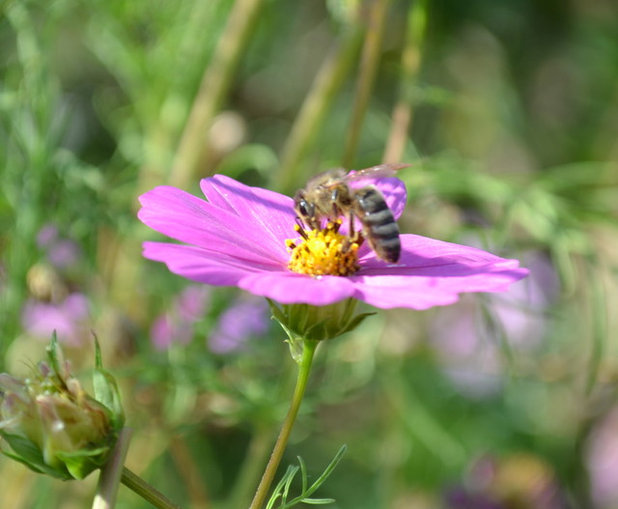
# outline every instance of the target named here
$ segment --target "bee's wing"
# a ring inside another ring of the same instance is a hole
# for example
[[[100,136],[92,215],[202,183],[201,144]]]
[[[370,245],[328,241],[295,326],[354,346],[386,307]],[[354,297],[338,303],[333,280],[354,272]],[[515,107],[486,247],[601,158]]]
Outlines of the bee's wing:
[[[411,164],[401,163],[387,163],[359,170],[353,173],[346,175],[345,180],[348,181],[353,181],[370,178],[391,177],[399,170],[411,166]]]

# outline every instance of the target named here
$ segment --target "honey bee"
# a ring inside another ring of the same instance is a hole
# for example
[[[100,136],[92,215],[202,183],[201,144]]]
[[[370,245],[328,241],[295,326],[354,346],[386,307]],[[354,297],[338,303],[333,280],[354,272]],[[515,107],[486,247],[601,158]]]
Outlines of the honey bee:
[[[303,189],[298,190],[294,196],[295,210],[297,214],[297,221],[302,221],[309,229],[316,229],[321,227],[323,219],[334,221],[343,216],[349,220],[349,237],[352,242],[361,242],[365,238],[379,258],[390,263],[395,263],[399,260],[401,249],[398,225],[381,192],[375,186],[370,185],[356,189],[350,186],[350,182],[371,178],[391,176],[399,169],[410,166],[406,164],[384,164],[360,170],[352,174],[341,168],[329,170],[312,177]],[[362,226],[362,232],[354,232],[354,218],[358,218]]]

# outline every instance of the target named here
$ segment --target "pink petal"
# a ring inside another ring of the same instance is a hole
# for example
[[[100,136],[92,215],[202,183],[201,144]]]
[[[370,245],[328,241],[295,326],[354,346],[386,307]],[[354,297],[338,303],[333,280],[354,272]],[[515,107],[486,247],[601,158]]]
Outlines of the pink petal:
[[[263,265],[236,258],[226,254],[219,253],[215,254],[199,247],[155,242],[144,242],[143,247],[143,255],[147,258],[165,263],[170,271],[194,281],[219,286],[235,286],[243,276],[264,270],[271,271],[284,269],[278,265]]]
[[[181,190],[172,187],[160,186],[146,193],[139,198],[143,206],[137,214],[140,220],[155,230],[181,242],[192,244],[218,252],[235,253],[240,257],[263,263],[279,259],[287,259],[288,255],[283,238],[273,238],[273,232],[265,229],[263,225],[270,221],[279,222],[276,211],[255,220],[251,214],[242,216],[225,209],[216,207],[205,201]],[[288,235],[294,235],[291,227]]]
[[[262,233],[266,232],[267,238],[261,238],[284,246],[284,240],[294,236],[295,213],[293,209],[293,201],[290,197],[264,189],[255,187],[250,187],[223,175],[215,175],[214,177],[202,180],[200,184],[203,193],[212,204],[223,209],[233,212],[252,224]]]
[[[519,268],[517,260],[504,259],[478,249],[413,235],[402,235],[402,254],[400,262],[396,265],[389,265],[375,258],[367,258],[358,274],[349,279],[354,280],[356,289],[355,297],[377,307],[385,308],[402,307],[417,309],[426,309],[433,306],[450,304],[456,301],[461,292],[498,292],[507,290],[509,285],[528,275],[527,269]]]
[[[256,295],[265,296],[283,304],[298,303],[305,303],[317,306],[327,305],[350,297],[354,292],[354,285],[351,279],[337,276],[324,276],[316,278],[290,272],[268,274],[260,273],[249,276],[243,277],[238,286]]]

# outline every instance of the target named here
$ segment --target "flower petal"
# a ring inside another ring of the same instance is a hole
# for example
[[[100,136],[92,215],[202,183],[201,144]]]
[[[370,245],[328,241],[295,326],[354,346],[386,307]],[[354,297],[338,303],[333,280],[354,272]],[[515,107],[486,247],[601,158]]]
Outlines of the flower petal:
[[[374,257],[367,258],[357,276],[352,277],[357,291],[356,297],[374,306],[383,308],[400,307],[407,307],[415,309],[424,309],[437,305],[446,305],[456,301],[460,292],[499,292],[507,290],[509,285],[528,275],[527,269],[520,268],[517,260],[504,259],[479,249],[450,243],[413,235],[402,235],[402,255],[399,265],[389,265]]]
[[[283,239],[273,239],[273,232],[265,227],[271,221],[281,223],[275,210],[253,222],[251,214],[242,216],[225,208],[216,206],[181,190],[167,186],[160,186],[139,197],[142,207],[138,213],[139,219],[151,228],[176,240],[222,253],[235,253],[237,257],[262,263],[277,261],[281,263],[287,261],[288,256]]]
[[[237,285],[241,278],[246,275],[265,270],[270,271],[277,270],[278,265],[260,265],[254,261],[250,262],[238,259],[226,254],[214,253],[199,247],[157,242],[143,242],[143,256],[149,259],[165,263],[170,271],[174,273],[198,282],[219,286],[232,286]]]
[[[279,273],[259,273],[244,277],[237,286],[254,294],[270,298],[282,304],[303,303],[319,306],[328,305],[352,296],[354,292],[354,285],[351,279],[337,276],[326,276],[314,277],[288,272]]]
[[[295,213],[293,207],[293,201],[290,197],[265,189],[254,187],[250,187],[223,175],[215,175],[214,177],[202,180],[200,184],[202,191],[210,203],[218,207],[233,212],[261,230],[268,233],[271,240],[280,244],[284,248],[284,240],[295,235],[294,226]]]

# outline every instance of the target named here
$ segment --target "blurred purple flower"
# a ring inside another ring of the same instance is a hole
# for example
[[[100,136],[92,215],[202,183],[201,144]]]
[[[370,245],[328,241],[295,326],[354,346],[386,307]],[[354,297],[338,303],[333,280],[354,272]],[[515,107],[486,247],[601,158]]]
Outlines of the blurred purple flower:
[[[77,243],[72,240],[60,237],[57,227],[51,224],[46,224],[39,232],[37,236],[37,245],[44,250],[51,265],[59,269],[65,269],[75,264],[81,258],[81,251]]]
[[[31,300],[27,301],[22,311],[22,324],[28,333],[43,340],[48,341],[55,330],[58,340],[69,346],[79,346],[88,334],[89,303],[85,295],[78,293],[72,293],[61,302],[57,304]]]
[[[269,314],[268,307],[265,301],[251,298],[242,298],[222,313],[216,326],[208,340],[208,345],[211,351],[218,354],[224,354],[243,349],[251,338],[262,335],[267,331],[269,323]]]
[[[460,303],[447,309],[441,310],[434,320],[432,331],[432,341],[444,365],[445,372],[462,393],[470,397],[480,398],[490,396],[500,390],[502,379],[502,368],[499,341],[495,336],[496,332],[483,317],[480,303],[473,299],[463,299]],[[539,346],[547,327],[547,320],[544,314],[557,297],[559,285],[557,275],[548,260],[539,254],[528,254],[525,258],[526,264],[530,269],[530,276],[524,284],[515,285],[511,292],[498,298],[493,298],[489,304],[489,313],[504,333],[505,338],[513,348],[526,351],[533,350]]]
[[[144,242],[144,257],[165,263],[172,272],[201,283],[219,286],[237,286],[256,295],[267,297],[284,304],[299,303],[323,306],[349,298],[359,299],[379,308],[406,307],[416,309],[452,304],[461,292],[504,292],[513,283],[526,276],[529,271],[519,267],[519,261],[504,259],[478,249],[413,235],[401,235],[402,254],[398,264],[390,265],[379,259],[366,243],[360,246],[358,264],[360,269],[351,276],[322,275],[313,277],[288,270],[290,255],[285,240],[298,238],[292,199],[265,189],[249,187],[225,176],[218,175],[201,181],[201,188],[208,202],[173,187],[160,186],[142,195],[139,219],[155,230],[183,243]],[[404,184],[396,178],[381,178],[373,182],[381,190],[397,218],[405,206],[406,194]]]
[[[78,245],[74,241],[66,239],[59,240],[50,246],[47,255],[49,262],[55,267],[59,269],[65,269],[73,265],[78,262],[81,256],[81,251]]]
[[[614,408],[596,427],[589,438],[587,443],[586,460],[587,468],[589,472],[591,495],[600,508],[613,508],[618,507],[618,408]]]
[[[492,499],[487,494],[470,492],[470,491],[461,486],[458,486],[447,491],[445,498],[446,506],[449,509],[506,509],[507,506]]]
[[[151,329],[151,340],[156,349],[160,350],[164,350],[168,348],[175,342],[182,344],[187,344],[192,340],[194,333],[194,324],[202,317],[205,310],[208,305],[209,297],[209,291],[207,287],[194,285],[186,288],[175,298],[169,310],[158,317],[153,323]]]
[[[37,244],[40,248],[47,247],[58,238],[58,230],[53,224],[47,224],[41,228],[37,235]]]

